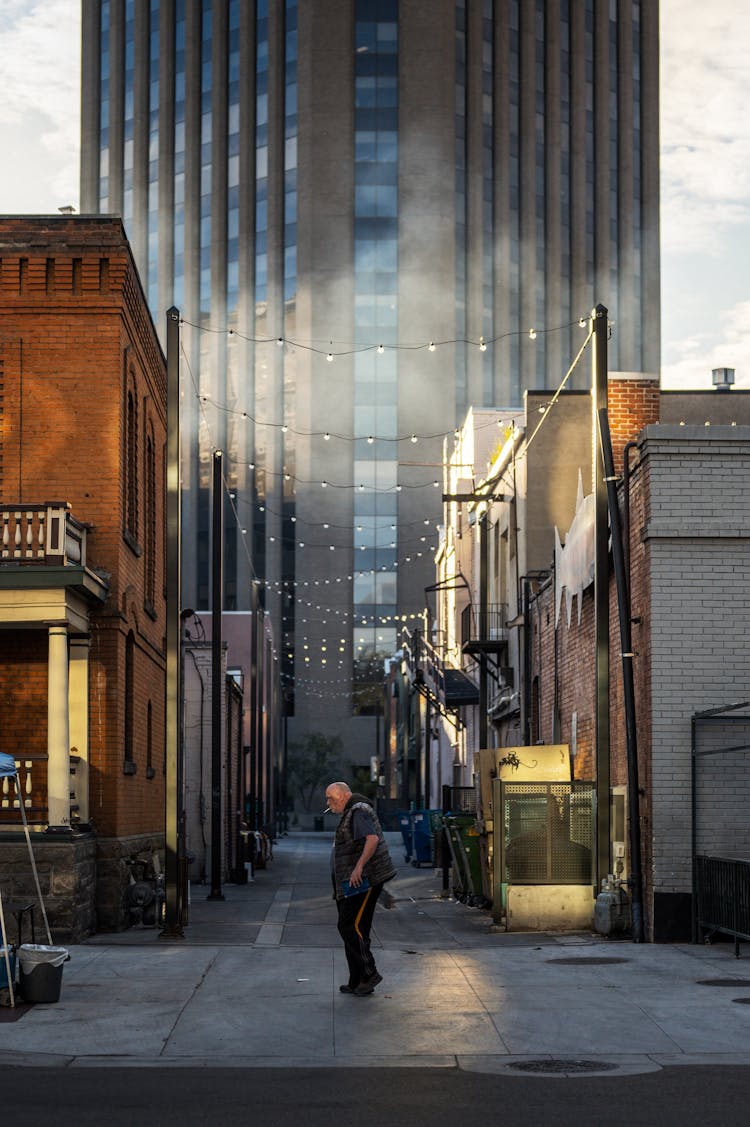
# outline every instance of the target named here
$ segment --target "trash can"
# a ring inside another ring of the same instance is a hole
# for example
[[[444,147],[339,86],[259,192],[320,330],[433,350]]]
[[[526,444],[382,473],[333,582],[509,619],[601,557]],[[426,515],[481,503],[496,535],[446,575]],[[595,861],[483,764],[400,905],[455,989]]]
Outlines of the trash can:
[[[20,969],[20,991],[25,1002],[44,1003],[55,1003],[59,1001],[64,963],[70,956],[66,948],[33,944],[22,944],[18,950]]]
[[[472,906],[483,906],[486,902],[482,892],[482,875],[478,833],[473,815],[446,815],[445,822],[453,863],[453,889],[457,899]]]
[[[416,867],[424,864],[435,865],[435,815],[439,816],[442,812],[431,810],[411,811],[414,857],[411,863]]]
[[[6,963],[6,950],[10,967],[11,981],[15,984],[16,964],[16,954],[15,950],[12,946],[7,948],[0,947],[0,989],[8,989],[9,985]]]

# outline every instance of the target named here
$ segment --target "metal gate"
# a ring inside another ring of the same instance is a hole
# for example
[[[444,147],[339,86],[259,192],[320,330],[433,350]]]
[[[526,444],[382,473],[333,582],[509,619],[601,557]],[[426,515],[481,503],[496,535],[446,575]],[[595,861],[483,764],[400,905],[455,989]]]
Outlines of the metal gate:
[[[520,783],[500,782],[500,802],[496,817],[495,848],[500,850],[498,875],[503,884],[593,884],[595,786],[591,783]]]
[[[732,936],[735,941],[735,953],[739,954],[739,939],[750,940],[750,713],[750,701],[695,714],[692,719],[692,769],[693,941],[697,942],[717,931]]]

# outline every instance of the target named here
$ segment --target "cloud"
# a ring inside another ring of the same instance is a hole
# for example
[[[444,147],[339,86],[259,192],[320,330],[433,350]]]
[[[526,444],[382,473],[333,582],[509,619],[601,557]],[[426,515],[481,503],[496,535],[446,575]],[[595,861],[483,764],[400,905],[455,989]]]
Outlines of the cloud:
[[[54,211],[62,204],[77,203],[80,135],[80,3],[76,0],[3,0],[0,15],[0,82],[3,93],[0,102],[0,135],[4,152],[13,152],[13,160],[5,162],[0,189],[0,212]]]
[[[721,315],[718,327],[712,326],[711,331],[695,333],[672,345],[673,360],[662,367],[661,381],[664,388],[701,388],[705,390],[712,388],[711,373],[715,367],[733,367],[736,371],[736,388],[750,388],[750,299],[736,304]]]
[[[712,5],[681,0],[661,0],[661,125],[662,241],[664,253],[699,250],[712,253],[717,230],[750,223],[750,118],[746,110],[750,102],[750,73],[745,62],[750,51],[750,18],[745,0],[723,0]]]

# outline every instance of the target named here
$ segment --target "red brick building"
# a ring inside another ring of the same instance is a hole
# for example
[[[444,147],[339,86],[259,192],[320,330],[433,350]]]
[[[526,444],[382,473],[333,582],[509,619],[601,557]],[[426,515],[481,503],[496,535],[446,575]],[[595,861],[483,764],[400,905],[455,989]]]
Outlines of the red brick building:
[[[165,499],[166,385],[165,363],[121,221],[113,217],[0,217],[0,498],[3,524],[0,563],[0,696],[3,706],[4,749],[21,763],[21,798],[32,825],[50,922],[58,937],[73,940],[94,930],[118,928],[126,923],[125,894],[130,856],[163,849],[165,742]],[[15,899],[26,890],[23,850],[13,840],[19,825],[18,797],[10,783],[0,795],[0,886]]]

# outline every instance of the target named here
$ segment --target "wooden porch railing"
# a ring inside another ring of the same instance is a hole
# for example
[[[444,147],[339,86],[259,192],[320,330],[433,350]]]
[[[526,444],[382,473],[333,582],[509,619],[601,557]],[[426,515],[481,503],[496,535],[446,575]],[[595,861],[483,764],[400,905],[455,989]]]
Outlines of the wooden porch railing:
[[[0,781],[0,829],[13,829],[21,826],[21,817],[19,805],[22,800],[29,826],[48,824],[47,790],[47,755],[36,753],[16,759],[20,783],[20,795],[18,792],[15,779],[5,776]]]
[[[0,510],[0,522],[2,529],[0,536],[0,561],[19,563],[59,565],[86,565],[86,526],[72,516],[69,505],[64,502],[45,502],[37,505],[25,504],[6,506]]]

